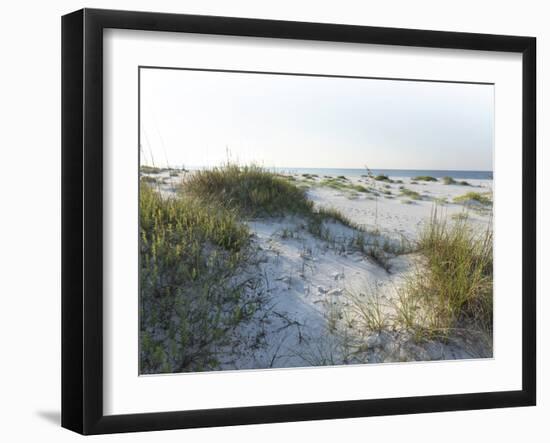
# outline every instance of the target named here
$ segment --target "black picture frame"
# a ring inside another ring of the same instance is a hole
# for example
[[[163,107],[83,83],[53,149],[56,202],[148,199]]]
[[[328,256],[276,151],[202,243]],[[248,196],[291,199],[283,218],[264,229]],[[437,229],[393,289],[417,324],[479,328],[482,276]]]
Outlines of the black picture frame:
[[[526,37],[401,29],[207,16],[83,9],[64,16],[62,20],[62,426],[82,434],[95,434],[340,418],[525,406],[536,405],[536,120],[536,38]],[[119,415],[103,415],[102,273],[103,265],[103,146],[103,88],[103,30],[108,28],[309,40],[509,52],[522,54],[523,77],[522,118],[522,193],[523,197],[522,268],[522,390],[493,392],[299,404],[285,404],[217,409]]]

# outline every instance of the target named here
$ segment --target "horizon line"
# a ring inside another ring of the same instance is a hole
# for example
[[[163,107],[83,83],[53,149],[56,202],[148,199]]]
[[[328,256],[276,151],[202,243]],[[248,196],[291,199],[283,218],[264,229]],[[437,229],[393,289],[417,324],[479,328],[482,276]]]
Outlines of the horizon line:
[[[436,171],[459,172],[494,172],[494,169],[454,169],[422,168],[387,168],[373,167],[367,169],[374,170],[403,171]],[[266,169],[299,169],[338,170],[348,169],[349,170],[368,170],[364,167],[320,167],[298,166],[267,166],[255,163],[251,163],[251,165],[256,165]],[[215,168],[225,165],[212,165],[208,166],[204,165],[182,165],[187,169],[194,169]],[[149,165],[144,163],[139,166],[148,166],[159,167],[155,165]],[[171,166],[167,164],[166,168],[170,168]],[[236,164],[239,166],[248,166],[246,165],[242,165]]]

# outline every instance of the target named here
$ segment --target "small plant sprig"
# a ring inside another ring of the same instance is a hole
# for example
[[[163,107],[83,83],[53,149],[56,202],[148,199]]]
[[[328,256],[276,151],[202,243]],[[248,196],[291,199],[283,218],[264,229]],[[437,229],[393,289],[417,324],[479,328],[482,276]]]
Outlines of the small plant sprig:
[[[378,221],[377,223],[378,213],[378,194],[377,182],[376,177],[368,166],[368,165],[365,164],[365,168],[367,172],[367,178],[372,185],[375,191],[375,227],[378,227]]]

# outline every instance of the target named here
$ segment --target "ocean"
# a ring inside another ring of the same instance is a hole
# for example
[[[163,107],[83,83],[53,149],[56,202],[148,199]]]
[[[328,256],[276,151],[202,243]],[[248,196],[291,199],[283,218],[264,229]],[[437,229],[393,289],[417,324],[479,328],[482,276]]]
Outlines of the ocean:
[[[471,171],[449,170],[424,170],[390,169],[372,169],[371,172],[375,175],[386,175],[390,177],[402,177],[431,176],[437,178],[441,178],[447,176],[457,179],[493,179],[493,171]],[[359,176],[368,174],[366,169],[351,169],[329,168],[265,168],[279,173],[302,174],[316,174],[320,176],[336,176],[340,175],[347,176]]]

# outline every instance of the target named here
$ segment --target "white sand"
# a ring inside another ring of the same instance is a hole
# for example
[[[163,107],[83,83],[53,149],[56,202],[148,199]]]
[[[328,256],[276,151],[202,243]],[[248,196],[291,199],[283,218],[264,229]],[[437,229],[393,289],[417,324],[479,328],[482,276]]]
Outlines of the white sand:
[[[374,260],[351,249],[348,242],[356,232],[335,222],[328,225],[334,241],[328,242],[315,237],[306,230],[304,220],[289,217],[282,219],[266,219],[250,221],[248,225],[253,233],[253,244],[257,248],[260,263],[250,271],[262,275],[267,301],[263,309],[255,315],[255,320],[239,330],[235,341],[260,333],[262,344],[253,349],[244,345],[227,357],[223,365],[224,369],[236,369],[322,365],[335,365],[345,363],[373,363],[395,361],[470,358],[485,356],[486,348],[477,343],[452,342],[445,345],[435,342],[418,345],[407,335],[390,329],[380,334],[367,332],[355,312],[349,295],[363,297],[367,294],[378,294],[382,310],[391,316],[396,292],[406,275],[419,260],[414,254],[388,255],[389,272]],[[319,184],[322,178],[307,181],[296,175],[298,180],[312,185],[306,194],[318,206],[335,208],[356,223],[370,230],[377,230],[382,234],[377,240],[403,238],[409,241],[415,240],[422,225],[428,220],[438,200],[438,210],[448,217],[468,211],[470,222],[482,228],[491,222],[491,211],[467,210],[463,204],[453,203],[453,198],[469,192],[492,192],[492,180],[467,180],[473,186],[445,185],[441,181],[412,183],[410,178],[389,177],[395,181],[402,180],[404,184],[367,181],[364,177],[347,177],[347,183],[373,186],[392,194],[375,197],[370,193],[336,190]],[[160,187],[164,195],[171,195],[180,177],[169,177],[168,172],[154,176],[165,178]],[[401,195],[400,185],[422,195],[422,200],[413,200]]]

